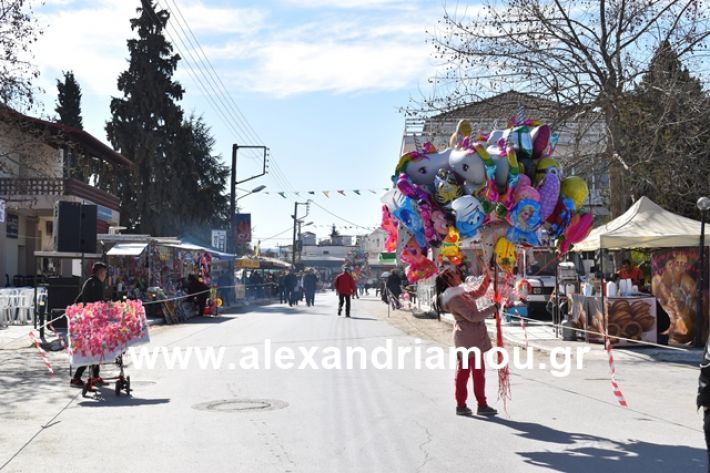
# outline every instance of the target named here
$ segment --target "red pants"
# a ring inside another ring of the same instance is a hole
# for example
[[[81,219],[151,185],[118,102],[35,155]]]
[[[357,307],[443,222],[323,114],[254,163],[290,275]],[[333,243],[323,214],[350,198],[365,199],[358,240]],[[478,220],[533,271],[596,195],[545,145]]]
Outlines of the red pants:
[[[485,393],[485,368],[483,356],[481,358],[480,368],[475,368],[475,358],[470,358],[468,368],[463,368],[461,353],[459,354],[455,379],[455,396],[458,407],[466,406],[466,401],[468,396],[467,387],[470,372],[473,379],[473,385],[474,395],[479,406],[483,406],[487,405]]]

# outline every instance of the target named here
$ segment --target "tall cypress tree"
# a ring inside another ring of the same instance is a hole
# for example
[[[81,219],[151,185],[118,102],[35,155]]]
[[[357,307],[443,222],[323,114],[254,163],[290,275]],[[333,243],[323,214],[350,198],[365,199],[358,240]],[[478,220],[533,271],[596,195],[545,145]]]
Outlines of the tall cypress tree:
[[[81,98],[82,96],[81,89],[72,71],[63,72],[64,80],[57,80],[57,86],[58,92],[56,110],[59,122],[79,129],[83,129],[83,122],[81,114]]]
[[[141,7],[137,9],[138,18],[131,19],[131,29],[137,32],[138,37],[127,41],[130,56],[128,69],[118,77],[118,88],[124,96],[112,99],[111,106],[112,119],[106,125],[109,141],[125,156],[133,161],[134,168],[119,175],[118,193],[121,200],[121,222],[133,230],[157,236],[165,235],[174,231],[171,212],[177,207],[172,198],[172,178],[176,175],[175,162],[175,143],[183,123],[183,112],[177,101],[181,100],[184,92],[182,86],[172,78],[181,57],[173,52],[173,46],[164,38],[164,31],[170,16],[166,10],[157,11],[154,0],[141,0]]]

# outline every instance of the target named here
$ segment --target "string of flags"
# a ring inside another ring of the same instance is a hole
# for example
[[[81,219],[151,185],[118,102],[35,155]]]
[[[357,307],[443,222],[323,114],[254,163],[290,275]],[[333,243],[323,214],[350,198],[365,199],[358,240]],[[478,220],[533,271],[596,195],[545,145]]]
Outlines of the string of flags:
[[[333,195],[340,195],[344,197],[351,195],[361,196],[370,194],[374,195],[378,195],[389,190],[388,188],[378,188],[374,189],[360,189],[338,190],[303,191],[264,191],[263,194],[270,195],[279,196],[285,199],[288,199],[287,195],[292,195],[297,197],[308,196],[316,196],[321,194],[327,198],[329,198]]]

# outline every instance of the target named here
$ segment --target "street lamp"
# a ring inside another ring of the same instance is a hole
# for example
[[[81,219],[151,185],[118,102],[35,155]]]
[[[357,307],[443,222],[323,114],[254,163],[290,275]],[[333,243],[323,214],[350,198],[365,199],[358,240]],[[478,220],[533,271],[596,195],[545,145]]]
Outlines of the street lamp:
[[[241,196],[237,197],[236,202],[245,197],[263,191],[266,187],[265,185],[261,185],[253,189],[249,192]]]
[[[699,273],[697,290],[696,315],[696,328],[694,340],[694,347],[703,347],[702,335],[704,326],[703,300],[704,284],[704,258],[705,236],[704,228],[706,211],[710,210],[710,197],[706,196],[702,196],[697,201],[697,206],[700,211],[701,217],[701,228],[699,248],[700,255],[699,258]]]

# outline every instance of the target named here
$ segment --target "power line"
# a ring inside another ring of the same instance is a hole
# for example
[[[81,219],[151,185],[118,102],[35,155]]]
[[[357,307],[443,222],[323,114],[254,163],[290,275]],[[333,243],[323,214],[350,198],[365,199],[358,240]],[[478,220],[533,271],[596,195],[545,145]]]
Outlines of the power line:
[[[212,85],[213,84],[220,90],[220,94],[226,99],[231,106],[226,108],[241,126],[240,131],[245,131],[246,137],[263,146],[264,142],[248,121],[226,87],[220,76],[216,71],[200,44],[197,38],[182,12],[176,0],[172,0],[178,14],[176,15],[166,0],[167,9],[173,14],[176,23],[190,44],[197,50],[198,60],[202,66],[201,72],[203,76],[211,80],[210,87],[217,93]],[[273,167],[273,175],[278,184],[283,187],[293,189],[293,187],[288,179],[281,169],[276,160],[272,155],[271,163]],[[193,59],[195,59],[191,52],[187,51]],[[173,30],[178,34],[174,26]],[[189,35],[185,31],[186,27]],[[184,23],[185,29],[181,24]],[[224,105],[224,101],[220,101]]]

